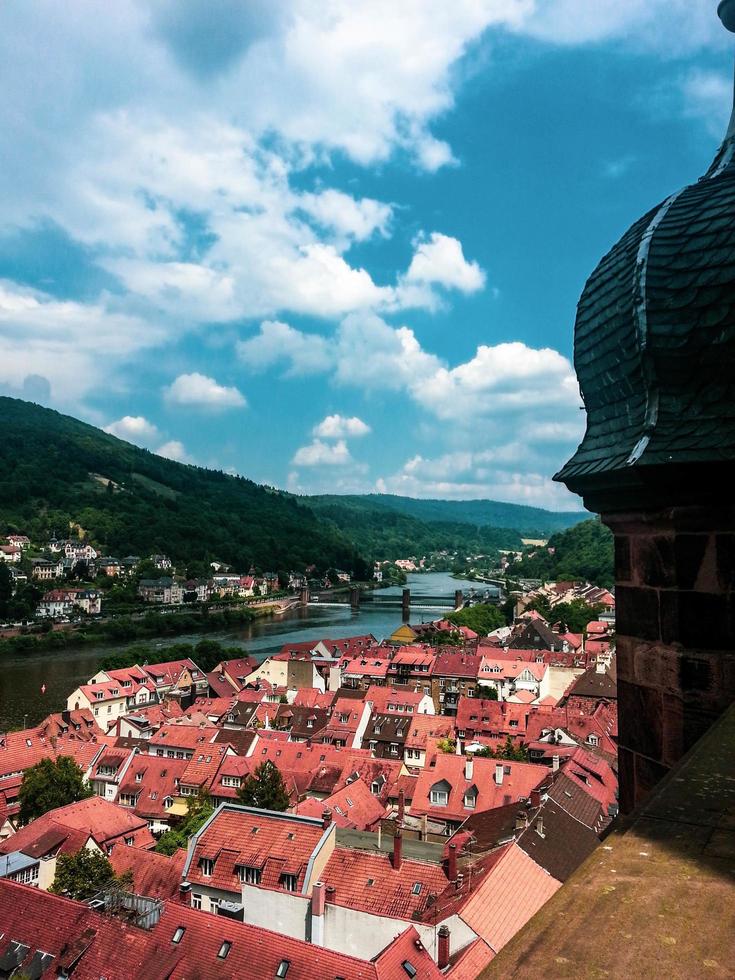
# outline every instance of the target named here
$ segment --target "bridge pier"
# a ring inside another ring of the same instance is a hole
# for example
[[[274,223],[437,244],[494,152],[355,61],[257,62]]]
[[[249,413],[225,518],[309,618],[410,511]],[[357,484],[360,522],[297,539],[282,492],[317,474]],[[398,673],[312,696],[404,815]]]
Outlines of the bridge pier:
[[[454,607],[455,611],[459,610],[463,607],[464,603],[464,595],[462,590],[457,589],[459,590],[455,590],[454,599]]]
[[[404,621],[408,621],[410,617],[411,594],[409,588],[404,588],[402,594],[402,616]]]
[[[353,587],[350,591],[350,605],[353,610],[358,610],[360,607],[360,588]]]
[[[300,596],[300,606],[308,606],[310,597],[309,590],[308,586],[301,589]]]

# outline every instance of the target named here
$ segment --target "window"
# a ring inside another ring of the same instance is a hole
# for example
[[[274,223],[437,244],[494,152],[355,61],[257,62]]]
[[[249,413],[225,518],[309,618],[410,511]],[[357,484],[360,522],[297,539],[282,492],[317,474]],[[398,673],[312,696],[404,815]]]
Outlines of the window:
[[[286,960],[281,960],[277,968],[275,975],[276,978],[286,978],[290,965],[290,961]]]
[[[185,927],[180,926],[176,929],[172,938],[172,942],[176,944],[180,943],[185,933]]]
[[[136,782],[142,782],[143,780],[143,772],[137,772],[135,778]]]
[[[432,789],[430,797],[432,805],[445,806],[448,804],[448,793],[443,790],[436,790]]]
[[[173,798],[169,796],[164,799],[163,803],[165,808],[169,808],[173,803]]]
[[[225,959],[229,953],[232,943],[228,941],[223,941],[217,955],[221,959]]]
[[[377,741],[373,740],[369,740],[369,749],[374,752],[377,747]]]
[[[123,806],[134,807],[136,803],[137,797],[135,794],[120,794],[119,801],[120,805]]]
[[[297,876],[292,874],[281,874],[281,882],[284,889],[291,892],[296,891],[297,883]]]
[[[200,866],[203,877],[211,877],[213,872],[214,862],[213,860],[205,858],[201,858],[200,861]]]
[[[390,747],[390,751],[391,755],[398,755],[398,744],[396,743],[391,743]]]
[[[465,792],[464,799],[464,807],[470,809],[474,809],[476,806],[477,794],[472,790]]]
[[[238,865],[237,868],[238,876],[241,883],[255,885],[259,884],[261,879],[261,870],[257,868],[243,865]]]
[[[598,736],[594,734],[590,734],[587,739],[588,744],[595,746],[599,745],[599,740]]]
[[[201,910],[202,906],[202,895],[197,893],[193,893],[191,900],[191,907],[196,910]]]
[[[381,790],[381,784],[377,781],[373,781],[371,784],[371,794],[377,796],[379,795]]]
[[[416,968],[410,963],[411,962],[407,960],[402,962],[402,966],[406,974],[411,978],[416,977],[417,973]]]
[[[412,887],[412,895],[420,895],[422,888],[422,882],[415,882]]]

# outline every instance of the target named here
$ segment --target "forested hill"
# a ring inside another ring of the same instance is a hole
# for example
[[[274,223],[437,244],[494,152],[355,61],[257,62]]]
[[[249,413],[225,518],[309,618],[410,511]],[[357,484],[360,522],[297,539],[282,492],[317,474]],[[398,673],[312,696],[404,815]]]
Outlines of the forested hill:
[[[252,565],[274,570],[301,568],[313,562],[321,568],[337,565],[364,575],[369,569],[347,536],[294,499],[241,478],[164,459],[72,418],[21,400],[0,397],[0,534],[18,530],[42,541],[55,532],[60,536],[68,536],[70,522],[77,523],[104,552],[118,556],[164,553],[179,561],[220,559],[246,571]]]
[[[378,560],[390,560],[398,557],[419,556],[442,551],[479,555],[493,555],[499,549],[520,550],[522,546],[520,533],[516,530],[448,521],[425,521],[375,502],[382,498],[370,496],[343,496],[331,495],[302,498],[319,516],[329,520],[352,539],[358,550]]]
[[[611,531],[596,518],[579,524],[569,530],[554,535],[549,539],[547,548],[528,548],[522,561],[511,566],[511,571],[520,577],[562,581],[585,579],[593,584],[610,588],[614,583],[614,540]]]
[[[445,524],[463,524],[478,527],[488,526],[498,529],[510,529],[527,538],[546,537],[553,532],[566,529],[587,519],[590,515],[585,511],[565,512],[554,512],[528,506],[483,499],[473,500],[456,500],[420,499],[384,494],[367,494],[369,495],[321,496],[306,498],[308,503],[316,508],[337,504],[342,507],[353,507],[358,511],[391,510],[425,522],[439,522]],[[499,547],[515,547],[511,543]]]

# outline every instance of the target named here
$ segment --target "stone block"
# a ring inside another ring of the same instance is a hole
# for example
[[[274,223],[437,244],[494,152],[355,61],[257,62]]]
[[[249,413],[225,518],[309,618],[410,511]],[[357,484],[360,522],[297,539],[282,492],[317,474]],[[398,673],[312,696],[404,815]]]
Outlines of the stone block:
[[[663,702],[664,696],[660,690],[618,680],[619,743],[636,752],[658,760],[662,759],[663,743]]]
[[[708,534],[678,534],[674,542],[676,578],[676,585],[679,589],[692,590],[695,586],[710,538]]]
[[[616,623],[617,631],[621,634],[646,640],[654,641],[660,639],[659,606],[659,593],[653,589],[628,586],[621,586],[616,589]]]
[[[631,555],[630,540],[628,536],[623,534],[616,534],[614,539],[615,559],[615,572],[616,582],[619,583],[630,581],[632,576],[631,563]]]
[[[675,551],[673,536],[636,536],[631,539],[632,555],[632,570],[633,580],[637,585],[657,588],[674,586],[676,582]]]

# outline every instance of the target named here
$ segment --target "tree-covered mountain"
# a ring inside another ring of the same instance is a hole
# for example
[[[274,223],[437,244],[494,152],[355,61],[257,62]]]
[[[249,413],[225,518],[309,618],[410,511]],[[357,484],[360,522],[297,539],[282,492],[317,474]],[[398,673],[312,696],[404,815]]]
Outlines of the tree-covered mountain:
[[[594,584],[609,588],[614,584],[614,539],[611,531],[596,518],[583,522],[568,530],[554,535],[549,539],[547,548],[527,548],[522,560],[512,565],[510,571],[519,577],[561,581],[586,580]]]
[[[164,553],[178,561],[221,559],[243,570],[253,564],[269,570],[301,568],[313,562],[321,568],[337,565],[365,575],[369,568],[347,536],[294,498],[238,477],[172,461],[134,446],[83,422],[27,402],[0,396],[0,534],[19,530],[42,542],[52,535],[69,536],[71,524],[78,525],[103,552],[116,555]]]
[[[555,512],[528,506],[482,499],[468,500],[419,499],[385,494],[368,494],[347,496],[320,496],[307,498],[311,506],[315,507],[334,502],[344,506],[360,505],[394,511],[425,522],[438,522],[452,524],[468,524],[477,527],[488,526],[515,530],[523,537],[545,537],[552,533],[569,528],[588,518],[587,511]]]
[[[366,496],[319,496],[302,498],[318,516],[327,519],[352,539],[360,553],[371,555],[375,560],[387,560],[399,557],[422,556],[432,552],[446,551],[477,555],[495,553],[499,549],[515,550],[522,547],[521,538],[517,530],[445,521],[426,521],[379,504],[380,497]]]

